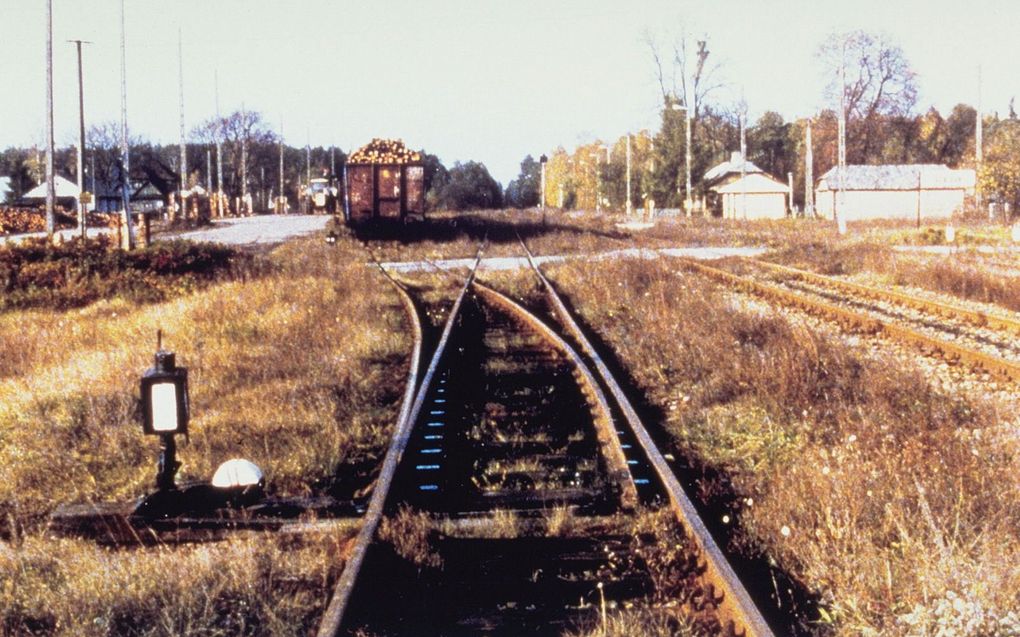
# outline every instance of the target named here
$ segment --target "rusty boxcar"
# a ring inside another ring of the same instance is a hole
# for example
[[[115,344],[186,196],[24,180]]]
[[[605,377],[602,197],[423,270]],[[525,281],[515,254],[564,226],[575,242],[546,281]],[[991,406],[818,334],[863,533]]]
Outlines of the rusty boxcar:
[[[392,220],[405,221],[411,218],[425,218],[425,190],[424,169],[419,152],[408,150],[400,140],[373,139],[370,143],[351,154],[345,165],[345,220],[352,225],[381,220]]]

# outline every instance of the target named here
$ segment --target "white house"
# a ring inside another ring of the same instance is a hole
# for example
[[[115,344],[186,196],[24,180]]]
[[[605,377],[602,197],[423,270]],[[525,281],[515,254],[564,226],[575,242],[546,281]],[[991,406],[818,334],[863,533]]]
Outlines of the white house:
[[[963,209],[965,197],[973,194],[977,175],[973,169],[952,169],[942,164],[914,164],[910,165],[848,165],[842,178],[843,200],[839,200],[840,177],[838,167],[833,168],[820,177],[816,188],[815,203],[818,214],[832,218],[838,207],[844,220],[945,218]]]
[[[742,159],[740,152],[733,152],[729,161],[718,164],[705,173],[704,180],[708,193],[708,205],[713,215],[731,219],[777,219],[786,217],[788,207],[787,202],[788,186],[769,175],[753,163]]]
[[[56,202],[72,210],[78,197],[78,185],[59,175],[54,175],[54,186]],[[47,182],[43,182],[26,193],[22,197],[23,200],[37,203],[45,202],[47,195]]]
[[[0,176],[0,204],[8,204],[12,192],[11,187],[10,177]]]

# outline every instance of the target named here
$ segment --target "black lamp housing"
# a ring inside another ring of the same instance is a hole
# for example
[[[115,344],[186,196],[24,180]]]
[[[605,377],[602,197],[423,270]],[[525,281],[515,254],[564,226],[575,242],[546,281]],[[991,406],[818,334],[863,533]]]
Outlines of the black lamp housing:
[[[187,368],[175,366],[175,353],[160,349],[155,355],[155,366],[145,372],[140,382],[142,403],[142,421],[144,433],[154,435],[187,434],[190,411],[189,406]]]

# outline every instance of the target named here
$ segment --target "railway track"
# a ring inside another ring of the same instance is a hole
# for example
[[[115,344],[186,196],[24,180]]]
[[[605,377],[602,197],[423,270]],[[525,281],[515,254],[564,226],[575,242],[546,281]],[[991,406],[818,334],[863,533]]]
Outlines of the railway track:
[[[750,275],[742,275],[687,259],[681,259],[683,266],[733,288],[834,321],[852,330],[883,336],[902,342],[952,363],[965,366],[1004,382],[1020,382],[1020,347],[1015,336],[1020,332],[1020,324],[1011,319],[978,312],[962,307],[839,280],[806,271],[756,260],[741,260],[740,266],[749,266]]]
[[[610,608],[656,608],[713,634],[772,635],[618,386],[589,344],[581,346],[599,374],[552,328],[505,295],[475,280],[478,259],[449,314],[431,361],[399,423],[359,535],[320,627],[319,635],[553,635],[600,626]],[[587,342],[546,280],[550,301],[576,344]]]

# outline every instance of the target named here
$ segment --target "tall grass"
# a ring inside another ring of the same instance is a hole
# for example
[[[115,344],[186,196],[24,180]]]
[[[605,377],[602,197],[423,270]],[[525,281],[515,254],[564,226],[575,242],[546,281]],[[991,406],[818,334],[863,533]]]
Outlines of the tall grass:
[[[1008,626],[1008,612],[1020,606],[1020,538],[1015,530],[1020,527],[1020,445],[1016,438],[1015,413],[1004,413],[978,399],[941,393],[915,369],[847,347],[780,318],[744,310],[700,277],[676,274],[666,261],[560,266],[549,270],[587,320],[613,349],[661,417],[661,424],[682,451],[699,463],[723,472],[729,482],[702,482],[702,497],[723,491],[740,503],[731,515],[740,525],[738,541],[752,551],[760,550],[823,597],[828,615],[811,621],[832,621],[839,635],[1016,634],[1007,632],[953,631],[955,626]],[[943,604],[954,595],[967,604]]]
[[[840,244],[822,242],[806,244],[785,249],[770,256],[775,261],[832,275],[855,275],[869,273],[877,275],[891,284],[926,289],[980,302],[998,305],[1012,311],[1020,311],[1020,270],[1013,273],[997,268],[983,268],[980,257],[965,260],[958,254],[918,256],[898,254],[885,245],[863,242]]]
[[[272,273],[242,281],[223,282],[152,305],[115,297],[70,311],[21,310],[0,315],[0,347],[4,368],[0,381],[0,628],[4,634],[126,634],[149,635],[306,634],[329,595],[328,588],[340,565],[337,544],[347,532],[294,546],[282,540],[249,537],[211,546],[108,551],[79,541],[47,539],[40,524],[55,507],[65,502],[131,500],[152,489],[158,442],[142,435],[138,419],[138,378],[152,363],[157,327],[164,331],[164,346],[176,352],[178,364],[189,367],[192,414],[190,441],[180,443],[181,479],[208,479],[218,464],[232,457],[248,457],[265,470],[271,492],[300,496],[357,465],[371,465],[383,454],[399,405],[411,344],[399,298],[353,243],[330,249],[319,240],[298,241],[271,254]]]

